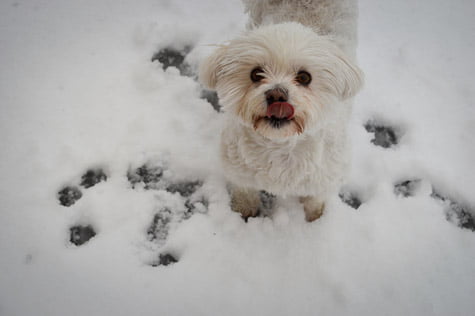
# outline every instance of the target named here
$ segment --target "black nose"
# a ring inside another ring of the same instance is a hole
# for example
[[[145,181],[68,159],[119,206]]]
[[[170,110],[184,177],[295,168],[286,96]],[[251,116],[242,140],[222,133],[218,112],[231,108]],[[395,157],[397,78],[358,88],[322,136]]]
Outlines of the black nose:
[[[269,105],[275,102],[286,102],[288,99],[288,90],[282,87],[276,87],[274,88],[266,91],[265,93],[267,104]]]

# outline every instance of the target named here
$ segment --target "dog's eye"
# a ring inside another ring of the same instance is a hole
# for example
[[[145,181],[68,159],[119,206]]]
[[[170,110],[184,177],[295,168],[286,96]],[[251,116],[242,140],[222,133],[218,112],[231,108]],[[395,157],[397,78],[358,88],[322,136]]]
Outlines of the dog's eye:
[[[258,68],[253,69],[250,75],[250,77],[253,82],[258,82],[265,78],[261,75],[263,72],[262,68],[258,67]]]
[[[297,73],[296,80],[299,84],[306,86],[310,84],[312,80],[312,78],[310,74],[307,72],[305,71],[301,71]]]

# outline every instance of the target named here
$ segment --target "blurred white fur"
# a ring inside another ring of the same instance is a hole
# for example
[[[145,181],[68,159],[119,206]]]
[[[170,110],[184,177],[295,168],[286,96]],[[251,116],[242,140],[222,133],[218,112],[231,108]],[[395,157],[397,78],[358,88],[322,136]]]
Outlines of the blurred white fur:
[[[260,207],[259,190],[265,190],[273,194],[297,196],[303,202],[307,221],[311,221],[319,217],[329,196],[337,191],[347,168],[349,157],[346,126],[351,112],[352,98],[362,86],[362,74],[355,64],[357,4],[355,0],[244,0],[250,19],[247,32],[219,48],[201,64],[200,79],[204,85],[217,91],[227,122],[222,134],[221,152],[224,171],[231,184],[231,207],[246,217],[256,215]],[[278,127],[270,123],[266,113],[268,105],[267,93],[276,89],[285,90],[286,102],[290,103],[296,113],[293,117]],[[303,71],[311,74],[311,82],[306,86],[298,81],[296,75]],[[252,81],[250,73],[259,68],[260,81]]]

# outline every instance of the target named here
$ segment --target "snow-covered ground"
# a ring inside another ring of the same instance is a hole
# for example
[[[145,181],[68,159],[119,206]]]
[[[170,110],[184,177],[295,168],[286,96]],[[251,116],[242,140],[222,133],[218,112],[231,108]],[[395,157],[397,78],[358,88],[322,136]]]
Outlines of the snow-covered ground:
[[[475,86],[473,81],[475,48],[475,5],[472,1],[412,0],[391,1],[361,0],[359,61],[366,74],[366,87],[356,100],[352,124],[353,170],[342,192],[346,199],[363,203],[355,210],[335,195],[322,219],[307,224],[301,205],[292,199],[276,199],[266,215],[245,222],[231,211],[216,152],[221,117],[202,96],[199,84],[172,66],[164,71],[161,63],[150,61],[156,52],[185,51],[189,74],[194,72],[200,60],[214,48],[208,46],[231,38],[243,30],[246,20],[239,0],[160,0],[120,1],[2,0],[0,6],[0,315],[473,315],[475,311],[475,237],[473,218],[475,214],[475,141]],[[64,187],[81,196],[78,200],[64,198]]]

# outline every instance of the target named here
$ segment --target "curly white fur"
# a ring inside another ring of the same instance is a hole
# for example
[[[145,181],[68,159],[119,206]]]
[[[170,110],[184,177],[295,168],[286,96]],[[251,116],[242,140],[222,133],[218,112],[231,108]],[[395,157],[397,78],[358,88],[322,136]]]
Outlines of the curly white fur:
[[[338,0],[293,1],[289,0],[244,0],[246,8],[250,15],[249,30],[229,43],[218,48],[201,66],[200,80],[209,88],[216,89],[225,113],[227,124],[222,134],[221,153],[225,173],[232,186],[232,208],[246,216],[254,216],[259,208],[256,192],[261,189],[279,195],[301,196],[307,220],[312,221],[320,216],[327,198],[337,190],[346,171],[349,157],[346,127],[351,110],[352,98],[362,85],[362,74],[354,63],[356,36],[356,1]],[[287,102],[292,105],[295,115],[279,127],[271,124],[266,113],[267,108],[266,93],[277,87],[287,92]],[[300,84],[295,76],[302,71],[308,72],[313,80],[307,85]],[[258,82],[251,80],[250,74],[254,69],[260,69],[260,78]]]
[[[265,25],[276,24],[284,22],[296,22],[309,27],[317,34],[325,36],[331,36],[336,44],[350,57],[354,58],[357,39],[357,28],[358,4],[356,0],[243,0],[246,10],[250,16],[248,28],[253,29]]]

